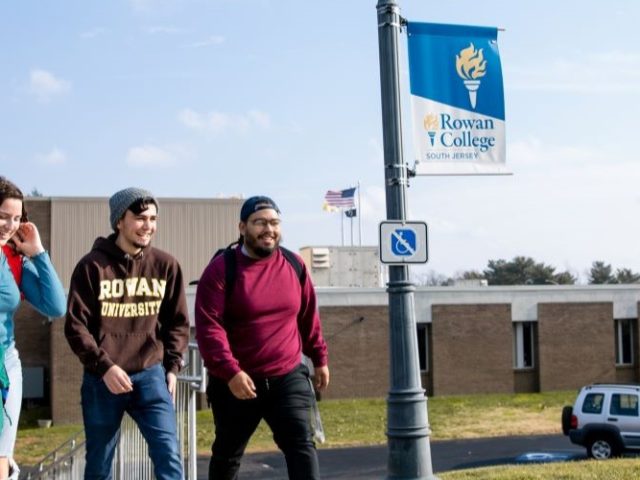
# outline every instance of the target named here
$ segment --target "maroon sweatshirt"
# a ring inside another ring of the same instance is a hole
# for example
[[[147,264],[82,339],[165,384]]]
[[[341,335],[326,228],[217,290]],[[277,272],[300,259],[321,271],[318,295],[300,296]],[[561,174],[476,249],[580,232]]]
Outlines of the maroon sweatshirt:
[[[225,268],[224,255],[217,256],[206,268],[198,284],[195,305],[196,337],[202,358],[211,375],[228,381],[241,370],[255,378],[262,378],[287,374],[301,363],[301,351],[312,359],[315,367],[327,365],[327,347],[322,335],[314,289],[308,273],[302,285],[294,269],[278,249],[266,259],[252,259],[236,248],[237,268],[235,284],[225,312]]]
[[[188,313],[181,269],[177,261],[167,253],[152,247],[145,248],[136,256],[129,256],[115,244],[115,234],[107,238],[97,238],[92,251],[80,260],[72,274],[68,298],[68,307],[65,328],[65,335],[70,346],[88,371],[101,376],[115,363],[130,374],[162,362],[167,372],[177,373],[182,365],[182,355],[188,346],[189,330]]]

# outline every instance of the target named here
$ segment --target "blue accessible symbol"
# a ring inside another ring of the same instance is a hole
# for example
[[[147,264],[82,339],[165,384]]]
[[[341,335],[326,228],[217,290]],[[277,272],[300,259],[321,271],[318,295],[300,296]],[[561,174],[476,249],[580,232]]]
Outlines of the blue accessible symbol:
[[[417,240],[415,231],[411,229],[395,229],[391,234],[391,249],[393,254],[397,256],[412,256],[416,253],[417,247]]]

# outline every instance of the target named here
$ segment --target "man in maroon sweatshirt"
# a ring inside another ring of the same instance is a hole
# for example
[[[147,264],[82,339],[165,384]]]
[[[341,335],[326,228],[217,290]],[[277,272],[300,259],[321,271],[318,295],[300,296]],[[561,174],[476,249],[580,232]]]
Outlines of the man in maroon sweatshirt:
[[[322,335],[315,291],[301,258],[295,255],[303,271],[300,277],[279,246],[281,235],[280,211],[274,201],[267,197],[260,196],[247,199],[241,209],[239,226],[240,236],[239,244],[235,251],[235,278],[233,286],[225,285],[225,255],[217,255],[205,270],[198,284],[195,306],[196,335],[201,354],[209,373],[208,397],[214,415],[215,433],[209,471],[210,480],[236,480],[243,453],[250,438],[263,417],[273,432],[275,442],[285,455],[290,479],[311,480],[320,478],[316,451],[309,419],[314,393],[309,380],[310,370],[300,362],[303,353],[313,360],[315,388],[322,390],[328,385],[327,347]]]

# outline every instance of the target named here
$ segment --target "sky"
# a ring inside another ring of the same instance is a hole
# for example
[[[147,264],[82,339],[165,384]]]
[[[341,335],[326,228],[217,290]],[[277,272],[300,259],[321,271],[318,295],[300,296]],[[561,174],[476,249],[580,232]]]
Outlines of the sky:
[[[282,211],[284,244],[290,248],[318,245],[341,245],[341,215],[322,211],[324,192],[360,184],[362,244],[377,245],[379,222],[386,219],[376,1],[226,0],[60,0],[53,2],[25,0],[0,4],[0,171],[27,192],[36,189],[46,196],[107,196],[128,185],[148,188],[159,197],[222,197],[266,194],[274,198]],[[416,21],[501,27],[498,39],[504,77],[506,121],[506,161],[512,177],[415,177],[407,190],[408,219],[427,222],[429,231],[429,262],[413,271],[454,275],[464,270],[483,270],[490,259],[511,259],[520,254],[574,273],[584,283],[593,260],[602,260],[614,267],[640,271],[640,176],[639,133],[635,122],[640,104],[640,3],[634,0],[538,2],[397,0],[403,17]],[[406,39],[404,32],[400,37],[400,79],[403,115],[404,160],[413,166]],[[349,219],[344,219],[344,243],[351,243]],[[359,244],[357,221],[353,225],[354,244]]]

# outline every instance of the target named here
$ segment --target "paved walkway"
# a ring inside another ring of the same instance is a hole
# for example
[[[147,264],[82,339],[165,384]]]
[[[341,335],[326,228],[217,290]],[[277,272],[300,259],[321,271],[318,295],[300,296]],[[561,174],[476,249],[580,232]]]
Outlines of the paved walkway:
[[[526,453],[556,453],[572,459],[585,458],[585,450],[570,443],[567,437],[560,435],[531,436],[432,442],[431,447],[433,469],[435,473],[451,470],[519,462],[516,458]],[[318,451],[323,480],[359,480],[382,479],[386,477],[387,447],[382,446],[329,449],[322,449]],[[287,478],[286,467],[283,456],[278,452],[248,454],[243,459],[240,476],[241,480],[283,480]],[[198,480],[207,480],[208,458],[203,457],[198,460]]]

